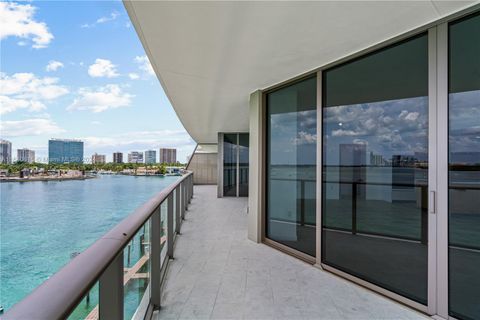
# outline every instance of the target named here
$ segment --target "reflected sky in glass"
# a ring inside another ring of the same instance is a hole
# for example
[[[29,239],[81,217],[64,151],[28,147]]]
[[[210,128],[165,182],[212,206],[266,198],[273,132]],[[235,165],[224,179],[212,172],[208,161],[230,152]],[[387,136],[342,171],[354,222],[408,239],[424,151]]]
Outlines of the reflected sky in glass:
[[[324,132],[325,136],[324,157],[325,165],[338,165],[340,152],[339,146],[347,144],[365,144],[368,155],[366,160],[368,165],[372,165],[373,159],[370,154],[382,157],[386,164],[390,163],[393,155],[403,155],[414,156],[419,160],[426,160],[428,140],[428,97],[417,97],[412,98],[371,103],[367,103],[344,106],[327,107],[324,111]]]

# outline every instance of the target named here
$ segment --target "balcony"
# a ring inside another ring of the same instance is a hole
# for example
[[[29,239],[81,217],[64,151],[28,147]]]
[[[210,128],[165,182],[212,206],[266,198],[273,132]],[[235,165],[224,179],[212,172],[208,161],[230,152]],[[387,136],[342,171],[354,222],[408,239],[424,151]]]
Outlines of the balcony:
[[[98,305],[91,303],[87,319],[120,319],[125,317],[135,319],[371,319],[421,319],[425,316],[402,305],[265,245],[255,243],[247,239],[247,198],[216,198],[216,186],[193,186],[190,173],[142,206],[15,306],[4,315],[3,319],[38,319],[77,318],[75,312],[86,303],[85,296],[98,284]],[[137,262],[130,262],[130,253],[124,255],[132,241],[139,232],[143,232],[140,243],[145,244],[144,256],[138,256]],[[149,279],[140,293],[133,311],[127,293],[130,280]],[[135,267],[140,263],[148,267]]]
[[[174,260],[170,261],[162,296],[161,309],[154,312],[154,319],[422,319],[426,317],[421,314],[359,286],[310,265],[263,244],[257,244],[247,239],[247,198],[216,198],[216,186],[195,186],[195,196],[182,227],[182,233],[175,245]]]

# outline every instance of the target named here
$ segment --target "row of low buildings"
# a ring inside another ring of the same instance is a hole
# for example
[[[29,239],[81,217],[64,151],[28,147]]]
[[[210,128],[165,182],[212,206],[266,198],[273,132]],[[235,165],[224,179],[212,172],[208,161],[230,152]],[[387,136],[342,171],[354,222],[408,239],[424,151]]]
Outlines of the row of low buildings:
[[[79,140],[65,139],[50,139],[48,145],[48,163],[84,163],[84,142]],[[127,162],[130,163],[147,163],[145,164],[157,163],[156,150],[148,150],[144,152],[133,151],[128,153]],[[8,164],[12,163],[12,143],[7,140],[0,140],[0,163]],[[158,163],[177,163],[176,149],[172,148],[159,148],[159,159]],[[17,161],[29,163],[35,162],[35,151],[25,148],[21,149],[17,149]],[[99,154],[95,153],[91,158],[92,164],[99,164],[106,163],[106,155]],[[113,163],[124,163],[123,152],[113,152]]]
[[[134,151],[128,153],[127,158],[127,163],[143,163],[147,164],[162,163],[177,163],[176,153],[176,149],[170,148],[159,148],[159,161],[157,161],[156,150],[148,150],[144,152]],[[95,153],[92,157],[92,164],[100,164],[106,162],[106,156]],[[113,163],[124,163],[124,158],[122,152],[114,152],[112,156]]]

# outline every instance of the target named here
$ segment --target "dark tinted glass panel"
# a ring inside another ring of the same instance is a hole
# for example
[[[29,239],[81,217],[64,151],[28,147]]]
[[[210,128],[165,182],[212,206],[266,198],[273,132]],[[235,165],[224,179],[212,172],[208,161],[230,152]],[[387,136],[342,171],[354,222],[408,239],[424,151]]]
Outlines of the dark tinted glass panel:
[[[449,302],[450,314],[457,318],[468,319],[480,319],[480,15],[473,16],[450,25],[449,40],[449,176]]]
[[[428,136],[428,48],[426,35],[422,35],[324,72],[323,135],[323,165],[322,262],[424,304],[427,302],[427,252]]]
[[[224,134],[223,151],[224,162],[223,171],[223,180],[224,196],[236,196],[237,166],[237,134]]]
[[[267,190],[266,235],[271,239],[313,256],[315,255],[315,221],[316,212],[315,208],[316,155],[316,116],[316,78],[311,78],[278,90],[267,95]]]
[[[249,134],[239,134],[239,196],[245,197],[248,196],[248,188],[249,166]]]

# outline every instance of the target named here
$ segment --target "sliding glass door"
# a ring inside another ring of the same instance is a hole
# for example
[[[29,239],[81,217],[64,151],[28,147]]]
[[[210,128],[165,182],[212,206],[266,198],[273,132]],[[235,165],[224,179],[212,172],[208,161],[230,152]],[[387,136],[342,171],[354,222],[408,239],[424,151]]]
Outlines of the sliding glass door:
[[[272,92],[267,95],[267,143],[266,210],[266,237],[277,242],[311,256],[315,256],[316,248],[316,146],[317,139],[316,128],[317,121],[316,84],[316,76]]]
[[[328,265],[423,304],[427,305],[428,245],[428,132],[429,128],[428,83],[428,34],[423,34],[323,72],[323,116],[322,239],[322,262]]]
[[[238,160],[237,153],[238,152],[237,143],[238,143],[237,134],[230,133],[232,134],[224,134],[223,137],[223,196],[237,196],[237,164]]]
[[[223,177],[223,184],[221,196],[246,197],[248,196],[249,162],[249,133],[220,133],[221,144],[223,144],[222,155],[223,153],[223,167],[222,171]]]
[[[449,92],[448,103],[449,133],[448,137],[449,141],[448,221],[449,231],[448,236],[449,276],[449,314],[457,318],[464,319],[480,319],[480,14],[449,24]]]
[[[479,10],[472,14],[442,22],[419,34],[312,74],[308,77],[265,93],[265,237],[283,245],[282,249],[295,254],[320,255],[316,261],[328,270],[369,287],[429,314],[460,319],[480,319],[480,14]],[[316,187],[320,188],[321,199],[316,203]],[[316,132],[317,122],[322,132]]]

